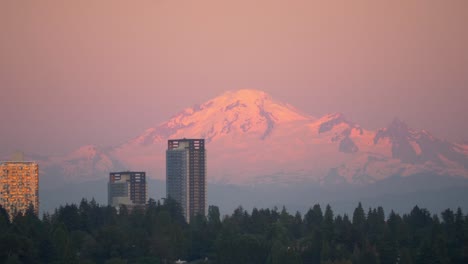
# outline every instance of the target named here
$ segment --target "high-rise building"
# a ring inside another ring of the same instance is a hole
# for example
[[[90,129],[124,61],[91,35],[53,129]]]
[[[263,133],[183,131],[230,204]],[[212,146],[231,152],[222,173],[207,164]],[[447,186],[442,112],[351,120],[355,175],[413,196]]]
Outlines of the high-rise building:
[[[167,197],[173,199],[178,202],[181,207],[184,216],[187,222],[190,222],[190,218],[198,214],[206,215],[206,158],[205,143],[204,139],[187,139],[168,140],[168,148],[166,152],[166,189]]]
[[[146,176],[145,172],[135,172],[127,171],[125,172],[111,172],[109,176],[108,191],[108,203],[110,206],[118,208],[122,205],[124,205],[131,210],[132,208],[145,205],[147,198],[147,191]]]
[[[34,162],[12,161],[0,163],[0,204],[8,213],[11,219],[17,214],[20,213],[24,214],[30,206],[33,206],[34,212],[37,216],[39,211],[39,193],[38,189],[39,185],[39,168],[38,164]]]

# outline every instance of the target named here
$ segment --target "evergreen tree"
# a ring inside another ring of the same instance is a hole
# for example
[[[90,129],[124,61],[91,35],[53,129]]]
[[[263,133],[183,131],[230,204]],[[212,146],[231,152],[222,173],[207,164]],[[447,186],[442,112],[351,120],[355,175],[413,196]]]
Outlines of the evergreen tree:
[[[323,219],[323,214],[321,208],[319,204],[315,204],[311,210],[310,208],[306,214],[305,213],[304,219],[305,229],[306,233],[310,234],[314,232],[314,230],[319,229],[321,226]]]
[[[357,208],[354,210],[353,217],[352,225],[353,229],[352,234],[352,239],[355,244],[362,249],[364,245],[366,232],[365,231],[366,223],[366,219],[364,211],[362,207],[361,203],[359,203]]]
[[[40,219],[35,215],[32,207],[24,214],[17,214],[11,222],[5,210],[0,207],[0,263],[170,263],[179,259],[203,264],[206,257],[209,263],[316,263],[339,264],[360,263],[397,263],[401,264],[424,263],[468,263],[468,217],[458,208],[455,212],[449,209],[443,211],[440,215],[431,215],[427,210],[415,206],[409,214],[401,216],[392,211],[386,221],[383,208],[370,208],[366,217],[360,203],[354,211],[352,223],[347,215],[336,215],[328,204],[323,215],[319,204],[308,210],[303,219],[299,211],[291,216],[284,206],[280,212],[276,209],[253,209],[251,215],[241,207],[221,219],[218,206],[209,206],[207,218],[201,215],[192,216],[190,224],[186,223],[178,204],[170,199],[161,202],[150,199],[146,208],[130,210],[122,206],[118,212],[112,207],[98,205],[94,200],[88,201],[83,199],[78,206],[73,204],[60,207],[52,214],[46,214]]]

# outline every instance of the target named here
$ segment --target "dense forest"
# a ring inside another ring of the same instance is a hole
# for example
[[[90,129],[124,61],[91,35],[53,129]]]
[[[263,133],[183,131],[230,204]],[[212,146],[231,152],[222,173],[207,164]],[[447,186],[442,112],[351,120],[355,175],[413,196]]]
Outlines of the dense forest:
[[[197,216],[187,225],[175,201],[167,200],[161,203],[150,199],[147,208],[129,212],[124,206],[118,212],[112,207],[98,205],[95,201],[83,201],[78,205],[68,205],[60,207],[52,214],[46,214],[40,219],[30,210],[24,215],[17,215],[11,222],[4,208],[0,208],[0,263],[172,263],[179,259],[195,263],[325,263],[329,264],[362,263],[426,263],[468,263],[468,215],[464,215],[460,209],[454,211],[447,209],[439,215],[431,215],[427,210],[416,207],[408,214],[401,216],[391,211],[387,217],[381,207],[366,210],[359,204],[352,215],[335,215],[329,205],[323,211],[320,205],[315,205],[303,216],[299,213],[292,215],[285,209],[254,209],[250,213],[239,207],[231,215],[222,217],[217,206],[209,206],[207,217]]]

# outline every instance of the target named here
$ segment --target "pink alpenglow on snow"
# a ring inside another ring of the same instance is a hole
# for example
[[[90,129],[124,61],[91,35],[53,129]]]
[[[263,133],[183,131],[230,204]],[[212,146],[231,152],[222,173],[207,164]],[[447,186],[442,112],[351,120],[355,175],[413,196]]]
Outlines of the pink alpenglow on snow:
[[[318,118],[308,115],[289,105],[276,100],[263,91],[245,89],[236,91],[229,91],[204,103],[185,109],[167,121],[148,129],[138,136],[116,147],[104,151],[88,146],[63,158],[51,159],[55,165],[59,164],[70,178],[76,177],[85,170],[89,170],[85,175],[100,177],[105,174],[97,172],[108,170],[113,166],[122,166],[127,169],[144,168],[151,177],[164,179],[165,165],[165,147],[168,138],[202,138],[206,139],[208,158],[208,182],[243,184],[278,183],[313,181],[322,183],[331,182],[347,182],[355,184],[362,184],[375,182],[393,175],[407,176],[422,173],[468,177],[466,166],[468,160],[467,145],[455,144],[435,138],[425,131],[412,130],[402,121],[395,119],[388,127],[376,130],[368,130],[349,120],[341,113],[331,114]]]

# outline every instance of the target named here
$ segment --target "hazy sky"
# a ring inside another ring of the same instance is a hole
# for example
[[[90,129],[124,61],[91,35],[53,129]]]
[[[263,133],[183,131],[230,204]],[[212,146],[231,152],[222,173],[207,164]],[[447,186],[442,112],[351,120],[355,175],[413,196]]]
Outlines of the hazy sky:
[[[386,126],[394,117],[398,117],[418,129],[425,129],[440,137],[455,141],[468,140],[468,1],[311,1],[262,1],[202,1],[157,1],[20,1],[0,1],[0,153],[20,150],[45,154],[68,152],[82,145],[92,143],[103,146],[116,145],[137,135],[147,128],[163,121],[184,108],[199,103],[232,89],[249,88],[264,90],[279,100],[287,102],[308,113],[318,116],[331,112],[341,112],[364,127],[372,129]]]

